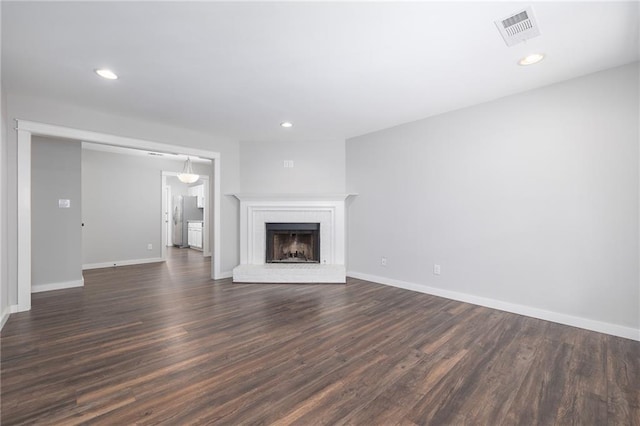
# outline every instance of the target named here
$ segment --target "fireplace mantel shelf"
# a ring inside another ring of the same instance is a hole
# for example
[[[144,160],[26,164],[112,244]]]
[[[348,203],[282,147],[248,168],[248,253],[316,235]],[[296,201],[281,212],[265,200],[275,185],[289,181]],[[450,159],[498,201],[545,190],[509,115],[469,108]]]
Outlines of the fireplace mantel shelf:
[[[341,201],[345,200],[349,197],[359,195],[355,193],[310,193],[306,194],[296,193],[260,194],[254,193],[233,193],[228,195],[234,196],[241,201]]]

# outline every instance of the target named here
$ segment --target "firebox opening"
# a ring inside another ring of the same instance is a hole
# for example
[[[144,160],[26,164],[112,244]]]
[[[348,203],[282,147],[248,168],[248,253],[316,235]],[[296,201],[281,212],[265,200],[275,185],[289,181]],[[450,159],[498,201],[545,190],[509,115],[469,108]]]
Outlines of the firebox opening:
[[[266,263],[320,263],[320,242],[319,235],[320,223],[266,223]]]

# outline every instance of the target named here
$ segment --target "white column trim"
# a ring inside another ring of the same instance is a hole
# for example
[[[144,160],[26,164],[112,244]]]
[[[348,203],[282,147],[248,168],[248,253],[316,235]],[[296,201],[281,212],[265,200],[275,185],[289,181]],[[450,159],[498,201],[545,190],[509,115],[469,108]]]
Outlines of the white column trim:
[[[18,168],[17,172],[18,184],[18,215],[17,219],[18,223],[17,259],[18,263],[17,277],[18,283],[18,311],[27,311],[31,309],[31,133],[18,129],[17,134],[17,152]]]
[[[213,185],[210,181],[209,188],[210,194],[208,194],[211,200],[211,193],[213,193],[213,209],[211,209],[213,214],[213,246],[210,244],[213,260],[212,265],[212,279],[222,279],[227,277],[222,271],[221,266],[221,196],[220,188],[221,165],[219,157],[213,161]]]

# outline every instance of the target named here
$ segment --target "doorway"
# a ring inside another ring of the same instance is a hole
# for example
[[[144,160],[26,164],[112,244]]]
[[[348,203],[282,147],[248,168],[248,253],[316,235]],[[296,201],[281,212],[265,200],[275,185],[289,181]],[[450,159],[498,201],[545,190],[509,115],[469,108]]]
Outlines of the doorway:
[[[163,220],[163,227],[162,244],[164,249],[162,255],[165,260],[167,253],[166,248],[173,246],[193,249],[201,252],[204,257],[212,256],[211,249],[210,231],[211,223],[211,208],[209,175],[200,175],[199,180],[191,185],[179,181],[177,177],[178,173],[171,171],[163,171],[161,184],[163,189],[163,205],[161,213]],[[180,218],[180,224],[177,223],[176,210],[176,203],[179,197],[190,197],[195,198],[191,203],[195,208],[195,212]],[[180,234],[176,237],[176,227],[182,227]],[[194,241],[188,241],[192,234]]]
[[[211,277],[215,279],[222,278],[220,260],[221,262],[220,249],[221,245],[220,232],[220,154],[216,152],[106,134],[23,120],[16,120],[18,166],[17,170],[18,186],[18,226],[17,251],[18,311],[25,311],[30,310],[32,285],[31,278],[31,253],[32,249],[31,238],[31,141],[32,135],[69,139],[91,142],[104,145],[167,153],[180,152],[191,156],[211,159],[210,174],[213,179],[213,184],[210,190],[210,197],[212,201],[212,225],[208,233],[213,243],[213,251],[214,255],[211,264]]]

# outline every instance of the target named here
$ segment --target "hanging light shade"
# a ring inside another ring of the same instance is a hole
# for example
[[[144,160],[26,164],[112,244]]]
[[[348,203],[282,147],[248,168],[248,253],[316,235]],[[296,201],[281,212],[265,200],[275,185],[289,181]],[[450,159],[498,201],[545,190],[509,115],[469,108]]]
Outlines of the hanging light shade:
[[[186,161],[182,172],[177,175],[179,180],[184,183],[194,183],[199,179],[199,175],[193,172],[190,157],[188,157]]]

